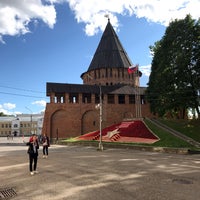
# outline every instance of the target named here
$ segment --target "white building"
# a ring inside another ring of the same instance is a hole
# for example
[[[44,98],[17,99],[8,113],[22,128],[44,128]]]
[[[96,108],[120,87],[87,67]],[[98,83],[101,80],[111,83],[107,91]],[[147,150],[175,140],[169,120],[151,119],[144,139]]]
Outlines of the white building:
[[[14,116],[1,116],[0,119],[0,136],[6,136],[11,135],[15,136],[24,135],[24,136],[34,134],[40,135],[42,130],[44,114],[42,113],[40,114],[21,114]]]

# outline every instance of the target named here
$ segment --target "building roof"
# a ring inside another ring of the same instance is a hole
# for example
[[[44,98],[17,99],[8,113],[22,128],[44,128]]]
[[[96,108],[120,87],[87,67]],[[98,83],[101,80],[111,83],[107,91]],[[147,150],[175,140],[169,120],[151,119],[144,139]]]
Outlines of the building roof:
[[[0,122],[11,122],[17,118],[13,116],[0,116]]]
[[[99,94],[100,90],[100,86],[99,85],[73,84],[54,83],[52,83],[48,82],[46,87],[47,89],[47,96],[51,96],[50,95],[52,92],[56,94],[73,93],[84,93]],[[120,84],[116,84],[118,85],[106,86],[102,85],[101,88],[102,94],[135,94],[136,92],[134,87],[129,85]],[[140,87],[140,94],[144,94],[146,88],[144,87]]]
[[[89,66],[88,71],[89,71],[102,68],[127,68],[132,65],[132,63],[128,56],[119,39],[109,20],[100,41],[92,60]]]
[[[16,120],[23,121],[32,121],[30,120],[34,121],[37,121],[43,118],[44,116],[44,114],[18,114],[20,115],[12,116],[0,116],[0,122],[11,122]]]

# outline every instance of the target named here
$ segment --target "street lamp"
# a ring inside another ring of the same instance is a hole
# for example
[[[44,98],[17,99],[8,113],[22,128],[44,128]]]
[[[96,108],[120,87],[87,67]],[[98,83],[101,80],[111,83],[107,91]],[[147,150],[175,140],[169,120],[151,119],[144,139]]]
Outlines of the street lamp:
[[[99,89],[100,97],[99,96],[100,100],[100,114],[99,112],[100,117],[99,121],[100,125],[99,123],[100,129],[100,135],[99,146],[99,150],[103,151],[101,150],[103,150],[102,137],[102,90],[101,85],[99,85]]]
[[[98,150],[102,150],[101,151],[103,150],[102,135],[102,89],[101,84],[97,85],[99,86],[99,105],[100,103],[99,107],[100,105],[99,110],[99,128],[100,134],[99,134],[100,136],[99,141],[99,145]],[[87,75],[88,77],[93,80],[93,77],[88,74]]]
[[[32,110],[30,108],[26,107],[25,108],[31,112],[30,118],[31,126],[30,131],[32,135]]]

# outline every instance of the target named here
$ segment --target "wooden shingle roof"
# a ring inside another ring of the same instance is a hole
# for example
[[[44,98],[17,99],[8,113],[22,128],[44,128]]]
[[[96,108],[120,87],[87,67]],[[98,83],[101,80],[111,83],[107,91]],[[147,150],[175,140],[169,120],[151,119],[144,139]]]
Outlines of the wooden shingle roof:
[[[51,96],[50,95],[52,92],[56,94],[73,93],[84,93],[99,94],[100,90],[99,86],[98,85],[74,84],[53,83],[48,82],[46,88],[47,88],[46,93],[47,91],[47,96]],[[103,85],[101,86],[102,94],[135,94],[135,88],[132,86],[128,85],[118,84],[119,85],[105,86]],[[144,94],[145,90],[145,88],[144,87],[140,87],[140,94]]]
[[[89,66],[88,71],[89,71],[102,68],[127,68],[132,65],[132,63],[128,56],[119,39],[109,20],[100,41],[92,60]]]

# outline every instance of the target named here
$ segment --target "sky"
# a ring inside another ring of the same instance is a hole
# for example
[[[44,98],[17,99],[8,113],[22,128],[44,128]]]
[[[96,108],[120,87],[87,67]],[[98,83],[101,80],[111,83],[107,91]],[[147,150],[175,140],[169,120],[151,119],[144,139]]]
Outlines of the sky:
[[[109,15],[110,21],[114,28],[122,44],[133,64],[139,64],[139,67],[143,74],[140,80],[140,85],[146,87],[151,70],[151,66],[152,56],[149,47],[162,38],[169,23],[175,19],[183,19],[187,14],[191,15],[194,20],[200,18],[200,0],[98,0],[0,0],[0,112],[7,114],[33,114],[43,112],[45,109],[46,102],[49,103],[49,97],[46,97],[46,82],[82,84],[81,74],[87,70],[98,45],[108,20],[104,15]]]

